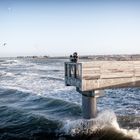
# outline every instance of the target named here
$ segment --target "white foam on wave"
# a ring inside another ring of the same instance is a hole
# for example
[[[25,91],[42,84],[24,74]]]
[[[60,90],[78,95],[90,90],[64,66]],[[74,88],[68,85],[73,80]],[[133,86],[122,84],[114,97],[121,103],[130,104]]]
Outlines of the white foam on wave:
[[[100,129],[101,131],[104,128],[108,127],[108,126],[117,128],[118,129],[119,129],[119,125],[118,125],[116,117],[114,113],[115,112],[109,111],[105,111],[103,112],[98,114],[97,118],[91,119],[87,120],[89,119],[81,119],[72,121],[68,120],[66,122],[62,130],[64,130],[66,134],[76,135],[82,133],[87,134],[91,134],[95,131]]]
[[[8,77],[6,76],[10,77],[14,76],[14,74],[10,72],[0,71],[0,76],[5,76]]]
[[[129,130],[121,128],[120,127],[120,131],[125,135],[131,137],[135,140],[140,140],[140,129],[139,128],[135,129],[131,129]]]
[[[84,119],[74,120],[75,121],[67,120],[65,123],[61,131],[65,132],[66,134],[74,136],[74,135],[81,134],[85,134],[89,135],[95,133],[97,132],[95,131],[99,131],[107,128],[111,128],[116,131],[132,138],[135,140],[140,140],[140,131],[139,129],[133,130],[131,129],[129,130],[121,128],[120,127],[117,121],[117,118],[114,112],[109,110],[107,110],[98,114],[98,116],[96,118],[88,120]]]
[[[13,86],[1,85],[0,88],[7,90],[7,89],[11,90],[10,89],[19,91],[20,92],[29,93],[33,92],[31,90],[25,89],[19,87]]]
[[[7,72],[5,76],[12,77],[16,76],[15,75],[15,74],[8,72]]]
[[[8,66],[15,65],[19,64],[20,61],[16,60],[12,59],[14,60],[6,60],[2,62],[1,61],[1,66]]]

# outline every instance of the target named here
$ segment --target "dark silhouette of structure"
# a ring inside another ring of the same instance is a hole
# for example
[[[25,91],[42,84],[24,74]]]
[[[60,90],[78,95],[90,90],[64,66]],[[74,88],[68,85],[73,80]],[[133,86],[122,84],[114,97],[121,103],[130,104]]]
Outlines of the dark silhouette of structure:
[[[73,55],[70,55],[70,62],[74,62],[77,63],[78,61],[78,53],[76,52],[74,52]]]

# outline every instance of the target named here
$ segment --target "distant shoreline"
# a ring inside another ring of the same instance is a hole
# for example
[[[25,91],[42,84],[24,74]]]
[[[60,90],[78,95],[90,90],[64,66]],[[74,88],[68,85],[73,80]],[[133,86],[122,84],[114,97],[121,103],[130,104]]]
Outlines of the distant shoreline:
[[[121,54],[123,55],[83,55],[79,56],[79,59],[85,60],[89,60],[104,61],[110,61],[114,60],[119,61],[134,61],[132,60],[136,61],[140,61],[140,54],[135,54],[131,55],[123,54],[125,55]],[[18,56],[16,57],[12,57],[10,58],[24,59],[69,59],[69,56],[51,56],[53,57],[47,56]],[[10,57],[0,57],[1,58],[8,58]]]
[[[109,61],[113,60],[120,61],[133,61],[131,60],[139,61],[140,59],[140,54],[127,55],[125,54],[123,55],[87,55],[79,56],[79,59],[89,60],[104,61]],[[22,57],[25,58],[31,58],[35,59],[36,57],[36,59],[40,58],[51,59],[69,59],[69,56],[61,56],[57,57],[59,56],[55,57],[43,56],[39,57],[41,56],[30,56],[32,57],[28,56],[30,57]]]

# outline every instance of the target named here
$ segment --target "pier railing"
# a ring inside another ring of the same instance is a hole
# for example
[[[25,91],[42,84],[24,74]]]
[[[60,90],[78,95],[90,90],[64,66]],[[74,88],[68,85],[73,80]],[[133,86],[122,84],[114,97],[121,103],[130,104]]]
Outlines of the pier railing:
[[[80,86],[81,83],[80,83],[82,76],[82,65],[83,64],[79,63],[65,62],[65,83],[67,86],[71,86],[72,85],[77,87]]]

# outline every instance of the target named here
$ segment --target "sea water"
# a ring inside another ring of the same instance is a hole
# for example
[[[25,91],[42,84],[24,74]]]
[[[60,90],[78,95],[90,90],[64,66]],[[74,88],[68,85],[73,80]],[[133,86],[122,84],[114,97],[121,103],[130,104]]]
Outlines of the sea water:
[[[74,87],[66,87],[64,83],[64,62],[69,60],[63,59],[42,59],[37,58],[33,59],[29,58],[19,58],[21,59],[13,58],[0,58],[0,139],[4,140],[11,139],[51,139],[49,140],[56,139],[64,140],[77,139],[110,140],[140,140],[140,88],[115,89],[105,90],[105,96],[99,99],[98,100],[98,114],[97,118],[88,120],[82,118],[81,103],[81,94],[77,93]]]

